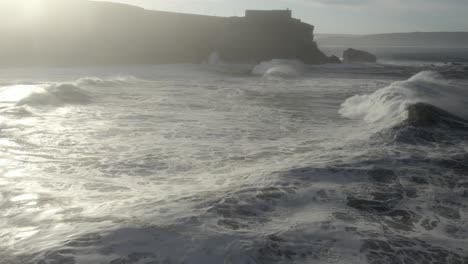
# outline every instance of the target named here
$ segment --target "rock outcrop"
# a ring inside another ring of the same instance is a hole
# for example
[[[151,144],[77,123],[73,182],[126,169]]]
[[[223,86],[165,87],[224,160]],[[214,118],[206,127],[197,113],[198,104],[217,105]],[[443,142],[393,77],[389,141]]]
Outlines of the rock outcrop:
[[[8,65],[91,65],[128,64],[197,63],[204,61],[216,50],[223,62],[248,63],[256,63],[273,59],[295,59],[310,64],[328,63],[331,59],[321,52],[314,41],[313,26],[292,17],[291,10],[258,11],[254,10],[247,11],[244,17],[221,17],[185,14],[147,10],[127,5],[114,3],[82,0],[43,0],[42,14],[26,21],[21,19],[21,5],[10,5],[0,2],[0,34],[2,38],[0,45],[0,63]]]
[[[337,56],[333,55],[329,57],[328,62],[328,63],[337,64],[341,64],[342,62]]]
[[[377,57],[374,55],[368,52],[360,50],[358,50],[350,48],[350,49],[345,50],[343,54],[343,62],[346,63],[374,63],[377,61]]]

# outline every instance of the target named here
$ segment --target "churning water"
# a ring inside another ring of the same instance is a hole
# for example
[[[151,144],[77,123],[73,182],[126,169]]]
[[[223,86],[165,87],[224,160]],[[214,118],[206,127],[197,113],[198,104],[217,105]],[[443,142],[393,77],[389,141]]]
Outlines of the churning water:
[[[372,263],[468,263],[468,126],[465,121],[468,117],[468,68],[464,66],[332,65],[306,66],[294,61],[275,60],[255,66],[219,64],[77,69],[73,68],[0,69],[0,263],[111,263]]]

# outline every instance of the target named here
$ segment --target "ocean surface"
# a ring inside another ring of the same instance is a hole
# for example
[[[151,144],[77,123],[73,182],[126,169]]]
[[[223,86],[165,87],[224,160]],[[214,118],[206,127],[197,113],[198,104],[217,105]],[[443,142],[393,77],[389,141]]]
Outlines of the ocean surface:
[[[467,264],[468,257],[468,121],[468,64],[406,62],[399,64],[397,60],[375,64],[307,66],[295,61],[275,60],[257,65],[228,65],[217,60],[198,65],[164,65],[156,66],[64,68],[0,68],[0,264],[48,264],[265,263]]]

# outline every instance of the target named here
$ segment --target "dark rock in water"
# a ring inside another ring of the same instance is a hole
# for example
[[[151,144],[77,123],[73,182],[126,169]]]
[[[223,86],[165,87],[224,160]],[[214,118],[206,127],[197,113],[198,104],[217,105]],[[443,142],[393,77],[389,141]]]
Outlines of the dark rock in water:
[[[345,50],[343,54],[343,62],[346,63],[376,63],[377,61],[377,57],[369,52],[353,49],[349,49]]]
[[[387,184],[393,183],[397,180],[397,176],[395,174],[392,170],[384,169],[377,168],[377,169],[370,170],[368,173],[376,182],[383,183],[389,183]]]
[[[413,176],[412,178],[411,176],[411,181],[418,184],[425,185],[429,184],[429,182],[425,179],[422,177],[417,176]]]
[[[407,107],[407,119],[388,130],[384,132],[391,136],[393,140],[404,143],[411,144],[424,144],[430,142],[442,142],[444,141],[451,142],[455,136],[466,137],[468,130],[468,121],[465,120],[449,112],[427,103],[417,103]],[[460,171],[464,171],[468,170],[468,166],[465,165],[467,160],[463,156],[461,161],[449,160],[439,162],[441,166],[449,168],[455,168]]]
[[[394,204],[400,201],[403,197],[401,193],[397,192],[394,190],[388,190],[385,192],[376,192],[372,193],[372,195],[374,199],[379,201],[383,201],[390,204]]]
[[[370,210],[381,211],[387,211],[392,209],[388,207],[383,203],[379,201],[367,200],[363,199],[359,199],[351,197],[352,198],[348,198],[348,200],[347,205],[356,209],[368,211]]]
[[[109,262],[109,264],[130,264],[134,263],[134,262],[128,259],[124,258],[118,258],[116,259],[115,259]]]
[[[371,212],[375,211],[380,212],[384,212],[392,210],[393,208],[403,197],[400,193],[372,193],[373,199],[368,199],[352,197],[348,197],[347,206],[360,210]]]
[[[444,124],[452,128],[466,128],[468,122],[461,118],[454,115],[444,110],[432,105],[424,103],[418,103],[408,107],[408,117],[406,121],[405,120],[405,125],[409,125],[415,127],[429,127]]]
[[[416,198],[418,197],[417,190],[416,188],[408,188],[406,191],[406,196],[410,198]]]
[[[329,57],[328,58],[328,63],[336,64],[340,64],[342,63],[341,59],[334,55],[333,55]]]
[[[422,227],[429,231],[433,230],[438,227],[438,222],[429,220],[430,219],[425,219],[421,224]]]

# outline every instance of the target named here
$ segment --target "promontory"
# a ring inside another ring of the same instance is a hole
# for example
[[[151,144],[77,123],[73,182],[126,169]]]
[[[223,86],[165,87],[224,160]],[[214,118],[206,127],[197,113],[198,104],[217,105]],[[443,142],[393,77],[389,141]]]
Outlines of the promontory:
[[[146,10],[142,8],[116,3],[81,0],[43,0],[45,7],[39,12],[26,14],[18,5],[0,3],[0,65],[114,65],[180,63],[199,63],[207,59],[215,51],[225,62],[240,63],[257,63],[261,61],[275,59],[296,59],[309,64],[327,63],[331,60],[319,50],[313,36],[314,26],[293,18],[291,10],[247,10],[244,17],[222,17],[186,14]]]

